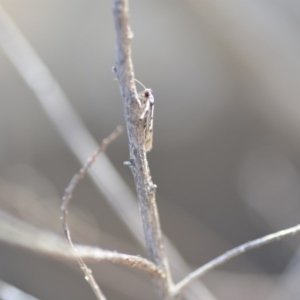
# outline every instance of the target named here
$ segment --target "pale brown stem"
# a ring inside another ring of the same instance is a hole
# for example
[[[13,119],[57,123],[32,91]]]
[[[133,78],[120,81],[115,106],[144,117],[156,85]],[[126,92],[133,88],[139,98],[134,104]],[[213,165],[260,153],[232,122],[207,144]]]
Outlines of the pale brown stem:
[[[165,279],[154,280],[156,290],[160,299],[169,299],[170,295],[170,290],[173,285],[169,269],[169,266],[164,246],[155,197],[155,186],[152,181],[148,164],[145,148],[144,132],[143,127],[139,119],[142,113],[140,103],[135,86],[133,66],[131,56],[131,43],[132,33],[129,24],[129,20],[128,11],[129,9],[127,0],[113,0],[113,14],[115,25],[117,55],[115,69],[123,101],[125,119],[126,123],[129,142],[130,159],[128,163],[133,174],[137,192],[144,231],[147,251],[150,258],[165,274]]]

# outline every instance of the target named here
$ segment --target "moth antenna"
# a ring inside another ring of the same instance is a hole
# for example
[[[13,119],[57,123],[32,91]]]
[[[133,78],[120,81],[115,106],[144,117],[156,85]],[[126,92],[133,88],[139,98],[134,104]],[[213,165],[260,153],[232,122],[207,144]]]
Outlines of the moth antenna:
[[[139,80],[135,79],[134,80],[140,84],[144,89],[147,89],[145,85],[140,82]]]

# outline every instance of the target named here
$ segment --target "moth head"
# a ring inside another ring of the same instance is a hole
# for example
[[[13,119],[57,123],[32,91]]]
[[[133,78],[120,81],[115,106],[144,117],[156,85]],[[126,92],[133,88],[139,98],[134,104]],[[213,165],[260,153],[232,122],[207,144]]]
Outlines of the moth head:
[[[149,98],[151,94],[151,90],[149,89],[145,89],[144,93],[144,97],[147,98]]]
[[[145,90],[139,93],[138,95],[140,100],[142,104],[144,104],[149,101],[151,102],[149,103],[155,102],[151,99],[154,99],[152,93],[151,89],[145,89]]]
[[[154,98],[152,92],[152,90],[150,89],[145,89],[143,93],[144,93],[145,100],[146,99],[151,103],[149,104],[154,104]]]

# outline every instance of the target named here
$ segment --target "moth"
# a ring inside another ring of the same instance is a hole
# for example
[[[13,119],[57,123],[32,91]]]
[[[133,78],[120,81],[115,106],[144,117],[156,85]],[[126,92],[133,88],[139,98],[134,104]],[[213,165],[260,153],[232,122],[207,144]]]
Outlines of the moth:
[[[148,152],[152,149],[153,141],[153,126],[154,104],[154,97],[151,89],[148,89],[144,87],[144,91],[139,93],[138,96],[141,103],[141,105],[142,113],[139,119],[143,126],[144,132],[145,148],[146,152]]]

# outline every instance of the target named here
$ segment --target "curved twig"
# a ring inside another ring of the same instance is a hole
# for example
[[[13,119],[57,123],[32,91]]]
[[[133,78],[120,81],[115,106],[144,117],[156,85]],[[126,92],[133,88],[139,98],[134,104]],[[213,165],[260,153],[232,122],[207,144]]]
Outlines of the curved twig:
[[[230,250],[202,266],[190,274],[178,283],[174,288],[172,294],[175,296],[182,292],[183,289],[187,287],[187,285],[197,278],[202,276],[209,271],[210,271],[221,265],[238,256],[253,249],[258,248],[264,245],[274,242],[279,241],[283,238],[289,236],[294,235],[300,232],[300,225],[296,225],[296,226],[283,230],[265,236],[248,242]]]
[[[162,271],[158,269],[154,263],[146,259],[139,256],[120,253],[113,251],[104,250],[100,248],[88,247],[86,246],[76,245],[77,253],[81,258],[85,258],[90,260],[103,261],[121,264],[125,265],[145,271],[150,275],[160,278],[166,277]]]
[[[109,137],[103,140],[98,149],[88,160],[78,173],[74,175],[65,191],[65,193],[62,199],[62,203],[61,207],[62,215],[61,219],[62,221],[62,225],[65,237],[71,247],[75,253],[78,253],[72,242],[70,231],[67,218],[68,214],[68,205],[72,197],[74,191],[79,181],[83,179],[87,172],[87,171],[92,165],[100,154],[106,149],[109,144],[119,136],[122,130],[120,126],[115,131],[111,133]],[[92,288],[97,299],[102,300],[106,299],[104,295],[100,289],[90,269],[86,265],[79,254],[75,257],[81,269],[85,275],[85,278]]]

